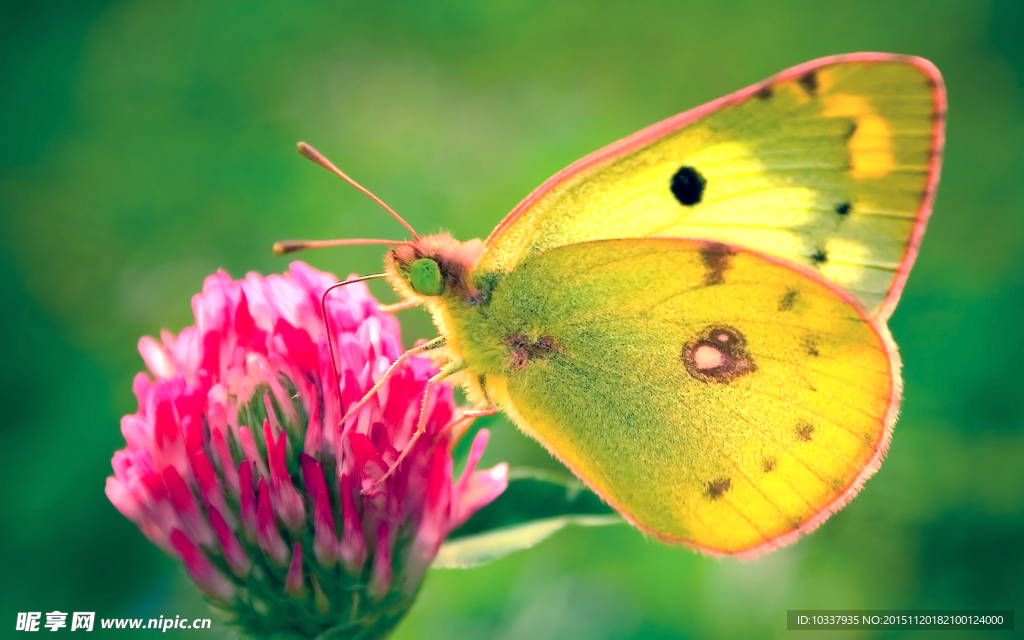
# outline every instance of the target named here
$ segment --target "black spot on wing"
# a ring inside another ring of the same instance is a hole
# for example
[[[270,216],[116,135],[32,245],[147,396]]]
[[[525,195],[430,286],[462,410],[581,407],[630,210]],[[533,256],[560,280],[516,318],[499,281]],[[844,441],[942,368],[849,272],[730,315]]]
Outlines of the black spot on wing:
[[[504,340],[507,348],[507,358],[506,367],[511,372],[517,372],[523,370],[529,362],[547,358],[551,353],[561,350],[558,342],[551,336],[541,336],[535,341],[531,341],[523,332],[516,332]]]
[[[819,248],[815,253],[810,256],[811,263],[817,266],[824,264],[828,259],[827,252],[823,249]]]
[[[817,342],[815,338],[811,337],[806,337],[803,343],[803,348],[806,354],[813,357],[818,357],[820,354],[817,346]]]
[[[787,311],[791,310],[799,294],[797,290],[793,289],[789,289],[782,297],[779,302],[778,307],[778,311]]]
[[[796,435],[799,440],[806,442],[812,441],[815,427],[806,423],[804,423],[797,426],[795,430]]]
[[[850,212],[853,206],[848,202],[844,202],[835,206],[834,210],[838,215],[842,217],[846,217]]]
[[[766,457],[762,462],[762,469],[765,473],[769,473],[775,470],[777,463],[776,459],[772,457]]]
[[[707,494],[710,500],[714,501],[720,499],[727,492],[731,489],[731,478],[720,478],[707,483]]]
[[[853,137],[858,127],[857,122],[853,121],[855,122],[851,122],[849,129],[845,135],[845,139],[848,140]]]
[[[725,273],[731,268],[733,252],[725,245],[714,243],[709,243],[703,247],[700,251],[702,261],[706,269],[704,285],[709,286],[725,283]]]
[[[817,70],[811,70],[799,77],[797,83],[812,97],[816,95],[819,87],[817,75]]]
[[[673,176],[670,183],[670,190],[678,201],[685,206],[692,206],[698,204],[702,199],[706,184],[706,180],[695,168],[688,166],[682,166]]]
[[[755,93],[756,97],[761,100],[767,100],[773,97],[774,93],[774,88],[770,85],[765,85]]]

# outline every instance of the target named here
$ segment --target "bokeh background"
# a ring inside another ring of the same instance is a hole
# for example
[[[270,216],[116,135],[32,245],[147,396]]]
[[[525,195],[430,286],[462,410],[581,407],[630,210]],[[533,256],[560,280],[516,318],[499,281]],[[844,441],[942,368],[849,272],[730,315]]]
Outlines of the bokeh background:
[[[207,609],[180,570],[110,506],[102,491],[111,453],[123,445],[118,419],[135,408],[130,379],[143,365],[135,350],[137,337],[191,324],[190,298],[209,272],[280,272],[287,262],[270,254],[271,242],[287,238],[402,237],[403,230],[371,202],[295,153],[294,142],[306,139],[389,202],[423,233],[446,228],[461,238],[484,237],[530,189],[571,161],[626,134],[804,61],[828,54],[872,49],[931,58],[946,76],[950,102],[946,159],[934,214],[918,260],[891,326],[904,358],[906,387],[903,411],[886,464],[853,503],[801,542],[752,562],[713,559],[649,540],[627,526],[566,530],[538,547],[471,571],[434,571],[396,639],[439,638],[763,638],[784,636],[788,608],[1018,608],[1024,595],[1024,2],[578,2],[504,1],[425,2],[93,1],[7,3],[0,10],[0,399],[0,637],[13,633],[16,611],[96,611],[99,617],[206,616]],[[305,256],[311,264],[343,274],[379,271],[381,247],[356,247]],[[537,466],[556,466],[542,449],[500,423],[488,457]],[[404,314],[405,343],[433,334],[429,319],[418,311]]]

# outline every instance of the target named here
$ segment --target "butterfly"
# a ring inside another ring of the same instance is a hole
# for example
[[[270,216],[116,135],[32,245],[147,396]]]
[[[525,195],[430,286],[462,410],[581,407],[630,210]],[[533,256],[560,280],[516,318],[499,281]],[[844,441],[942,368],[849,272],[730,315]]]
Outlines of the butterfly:
[[[277,243],[278,254],[312,246],[388,243],[384,275],[403,301],[391,310],[423,305],[432,315],[440,336],[408,351],[390,369],[412,356],[427,354],[443,365],[430,384],[460,384],[475,405],[464,420],[502,411],[634,525],[658,538],[713,554],[752,555],[792,542],[844,506],[879,467],[889,443],[901,395],[900,360],[887,326],[917,253],[937,186],[944,137],[945,93],[939,70],[922,58],[861,52],[816,60],[642,130],[576,162],[546,181],[513,210],[486,239],[460,243],[447,234],[419,236],[400,216],[305,144],[299,150],[376,199],[414,234],[412,241],[358,240]]]

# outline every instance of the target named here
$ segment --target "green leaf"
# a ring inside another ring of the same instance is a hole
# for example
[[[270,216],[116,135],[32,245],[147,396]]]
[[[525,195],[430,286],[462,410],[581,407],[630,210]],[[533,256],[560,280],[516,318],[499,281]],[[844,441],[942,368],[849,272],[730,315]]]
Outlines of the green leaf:
[[[434,568],[466,568],[486,563],[518,550],[532,547],[567,525],[598,526],[622,522],[621,518],[598,496],[574,478],[545,471],[529,469],[512,469],[510,473],[508,488],[494,501],[476,513],[464,524],[449,535],[433,563]]]

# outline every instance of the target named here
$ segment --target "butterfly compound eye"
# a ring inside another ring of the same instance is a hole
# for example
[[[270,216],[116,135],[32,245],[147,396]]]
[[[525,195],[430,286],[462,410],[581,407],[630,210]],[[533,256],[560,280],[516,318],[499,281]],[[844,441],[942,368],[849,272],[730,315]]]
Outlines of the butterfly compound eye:
[[[412,263],[410,267],[410,279],[413,289],[418,293],[429,296],[435,296],[440,294],[442,289],[442,283],[440,271],[437,262],[428,258],[422,258]]]

